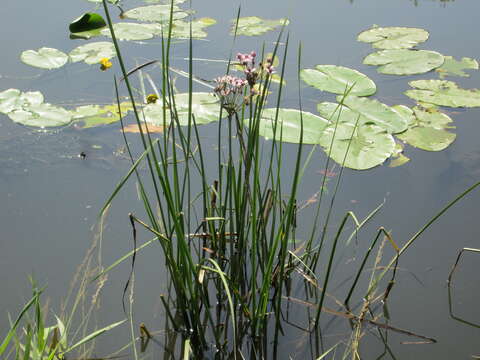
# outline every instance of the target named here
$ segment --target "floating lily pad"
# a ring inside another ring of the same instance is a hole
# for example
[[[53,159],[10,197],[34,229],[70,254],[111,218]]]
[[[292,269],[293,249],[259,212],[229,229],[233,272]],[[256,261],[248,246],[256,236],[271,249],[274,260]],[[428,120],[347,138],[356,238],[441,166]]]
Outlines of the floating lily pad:
[[[158,5],[151,5],[138,7],[127,11],[123,13],[123,17],[137,20],[151,22],[157,22],[159,23],[168,22],[170,18],[171,5],[165,5],[162,4]],[[189,15],[186,11],[181,10],[178,6],[173,6],[173,20],[177,20],[185,18]]]
[[[208,33],[204,31],[205,28],[216,24],[216,20],[212,18],[202,18],[191,21],[192,31],[192,38],[198,39],[207,37]],[[181,39],[186,39],[190,38],[190,22],[179,20],[174,22],[171,34],[172,38]],[[164,32],[164,36],[168,35]]]
[[[426,41],[430,35],[426,30],[417,28],[397,27],[375,27],[373,28],[362,32],[357,36],[358,41],[372,43],[374,48],[383,49],[404,49],[411,48],[422,42]]]
[[[42,47],[37,51],[33,50],[29,50],[23,51],[20,57],[22,62],[28,65],[40,68],[47,69],[51,69],[60,68],[68,62],[68,55],[59,50],[52,48]]]
[[[479,70],[479,65],[477,60],[471,58],[463,57],[459,62],[451,56],[445,56],[445,62],[441,67],[436,69],[441,79],[445,78],[446,76],[450,76],[469,77],[470,75],[462,70],[470,69]]]
[[[70,32],[75,33],[93,30],[105,27],[107,25],[105,21],[101,15],[94,13],[86,13],[74,20],[73,20],[69,26]]]
[[[441,151],[450,145],[455,140],[456,135],[446,130],[451,128],[452,119],[445,114],[436,110],[426,109],[415,107],[412,112],[414,115],[414,119],[409,125],[409,129],[403,133],[397,135],[398,138],[412,146],[428,151]]]
[[[31,105],[23,109],[11,111],[8,115],[12,121],[27,126],[38,127],[42,128],[49,127],[57,127],[66,125],[70,123],[73,115],[68,111],[62,108],[46,103]]]
[[[476,89],[470,89],[470,90],[459,88],[455,82],[443,80],[420,80],[409,82],[409,85],[417,89],[414,90],[407,90],[404,94],[415,100],[427,103],[450,107],[476,107],[480,106],[480,91]]]
[[[83,61],[88,64],[97,64],[103,58],[107,58],[109,59],[116,56],[116,52],[113,43],[109,42],[92,42],[78,47],[73,50],[69,54],[72,62],[76,62]]]
[[[425,73],[441,66],[444,62],[444,57],[440,53],[432,51],[422,50],[397,49],[395,50],[383,50],[370,54],[364,59],[363,63],[367,65],[379,65],[378,71],[379,73],[396,75],[409,75]]]
[[[362,125],[355,127],[355,123],[345,122],[339,122],[335,132],[335,123],[326,127],[320,139],[320,143],[324,150],[337,163],[342,164],[345,158],[344,166],[358,170],[365,170],[380,165],[393,154],[395,147],[395,142],[392,135],[388,134],[384,129],[375,125]]]
[[[138,41],[152,39],[159,29],[159,26],[156,24],[150,24],[128,23],[119,23],[113,24],[113,29],[115,33],[116,38],[120,40]],[[111,37],[110,28],[106,28],[101,31],[102,35],[106,36]]]
[[[343,98],[343,104],[351,110],[351,112],[344,109],[342,110],[341,121],[347,121],[352,122],[357,121],[357,117],[360,124],[374,124],[384,129],[388,132],[393,134],[402,132],[407,129],[407,121],[399,114],[387,105],[380,102],[378,100],[352,96],[342,97],[344,96],[338,96],[336,100],[340,102]],[[326,118],[331,118],[326,116],[328,112],[332,113],[336,106],[336,104],[327,103],[327,105],[322,105],[323,103],[318,105],[318,111]],[[335,115],[333,120],[336,120]]]
[[[277,20],[272,20],[264,19],[254,16],[249,17],[242,17],[238,19],[237,35],[253,36],[257,36],[273,30],[278,27],[289,24],[289,19],[281,18]],[[232,36],[235,32],[236,20],[233,20],[233,26],[231,32]]]
[[[74,33],[70,33],[70,39],[74,40],[77,39],[82,39],[86,40],[96,37],[102,36],[102,30],[106,28],[107,27],[103,27],[103,28],[96,29],[87,31]]]
[[[219,120],[220,108],[220,104],[217,98],[212,94],[199,92],[197,93],[192,93],[192,112],[195,118],[196,125],[205,124]],[[164,122],[163,113],[163,104],[160,100],[155,103],[147,104],[144,108],[145,121],[153,124],[157,126],[163,126]],[[185,126],[189,124],[188,112],[189,104],[189,93],[175,94],[175,102],[176,112],[180,125]],[[169,109],[167,109],[165,123],[168,125],[171,121],[171,117]]]
[[[96,105],[89,105],[81,106],[75,109],[72,113],[72,117],[74,121],[81,123],[79,127],[84,129],[93,127],[101,125],[111,124],[120,120],[120,116],[118,113],[118,104],[113,104],[111,105],[102,106]],[[132,106],[130,102],[123,102],[120,104],[121,108],[122,116],[126,115],[128,111],[132,110]]]
[[[15,110],[21,110],[28,107],[32,105],[37,105],[43,103],[44,99],[43,95],[39,91],[31,92],[22,92],[17,89],[8,89],[0,93],[0,113],[7,114]]]
[[[311,113],[294,109],[278,109],[278,117],[275,122],[276,108],[271,108],[262,110],[259,127],[259,134],[268,139],[274,138],[279,141],[294,143],[299,143],[302,124],[303,120],[303,144],[318,144],[323,131],[329,123],[327,120]],[[247,118],[244,123],[248,125],[249,119]]]
[[[392,155],[388,164],[389,167],[397,167],[402,165],[410,161],[410,158],[409,158],[403,154],[404,148],[403,144],[398,142],[396,142],[394,151]]]
[[[376,91],[376,85],[370,78],[356,70],[340,66],[330,65],[318,65],[313,69],[303,69],[300,73],[301,79],[308,84],[321,90],[338,94],[342,94],[353,85],[353,87],[349,94],[359,96],[368,96],[374,94]]]

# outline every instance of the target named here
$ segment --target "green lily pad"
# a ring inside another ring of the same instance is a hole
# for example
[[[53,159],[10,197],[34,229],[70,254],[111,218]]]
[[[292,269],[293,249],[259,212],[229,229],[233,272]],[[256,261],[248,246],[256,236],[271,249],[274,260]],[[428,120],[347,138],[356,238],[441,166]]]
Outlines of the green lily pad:
[[[149,22],[157,22],[159,23],[168,22],[170,18],[171,6],[164,4],[166,5],[159,4],[161,5],[151,5],[138,7],[127,11],[122,14],[126,18]],[[177,20],[182,19],[188,16],[188,12],[182,10],[177,6],[173,6],[173,20]]]
[[[78,47],[71,51],[69,55],[72,62],[76,62],[83,61],[88,64],[97,64],[102,58],[106,58],[110,59],[116,56],[115,48],[112,42],[92,42]]]
[[[326,127],[320,139],[320,143],[324,150],[333,160],[339,164],[344,162],[344,166],[350,168],[358,170],[365,170],[380,165],[393,154],[395,147],[395,142],[392,135],[388,134],[384,129],[375,125],[362,125],[356,126],[349,122],[339,122],[335,132],[335,123]]]
[[[327,120],[311,113],[294,109],[278,109],[278,117],[275,122],[275,118],[277,109],[272,108],[262,110],[259,127],[259,134],[267,139],[271,139],[275,136],[275,140],[285,142],[296,143],[300,142],[301,125],[303,120],[303,144],[318,144],[323,131],[329,123]],[[249,119],[248,118],[243,122],[248,126]]]
[[[422,50],[397,49],[393,50],[383,50],[370,54],[364,59],[363,63],[367,65],[379,65],[378,71],[379,73],[396,75],[409,75],[425,73],[441,66],[444,62],[444,57],[440,53],[432,51]]]
[[[397,167],[403,165],[411,160],[409,158],[403,154],[404,148],[403,144],[398,142],[396,142],[394,151],[392,155],[388,164],[389,167]]]
[[[263,19],[259,17],[255,16],[250,17],[242,17],[238,19],[237,35],[252,36],[256,36],[261,35],[269,31],[275,30],[278,27],[289,24],[289,19],[281,18],[277,20],[273,20]],[[236,23],[236,19],[231,22],[233,22],[233,26],[230,33],[234,36]]]
[[[352,96],[342,97],[344,96],[338,96],[336,100],[340,102],[343,98],[343,104],[351,110],[351,113],[348,110],[342,109],[341,121],[348,121],[353,123],[358,117],[359,124],[374,124],[384,129],[388,132],[392,134],[403,132],[407,129],[407,121],[399,114],[389,106],[378,101],[378,100]],[[336,104],[326,103],[329,105],[322,105],[322,102],[317,108],[321,115],[330,119],[332,113],[336,106]],[[330,110],[330,117],[325,116]],[[335,115],[333,120],[336,120]]]
[[[338,94],[342,94],[353,85],[354,85],[349,94],[357,96],[368,96],[373,95],[376,91],[376,85],[369,77],[356,70],[340,66],[330,65],[318,65],[313,69],[303,69],[300,73],[301,79],[308,84],[321,90]]]
[[[372,44],[374,48],[383,49],[406,49],[411,48],[422,42],[426,41],[430,35],[426,30],[417,28],[397,27],[374,27],[374,28],[361,32],[358,36],[356,40]]]
[[[463,89],[458,87],[457,84],[451,81],[441,80],[420,80],[409,82],[409,85],[415,88],[414,90],[407,90],[404,94],[415,100],[427,103],[431,103],[437,105],[451,107],[476,107],[480,106],[480,91],[476,89]]]
[[[38,127],[40,128],[64,126],[70,123],[73,115],[68,111],[62,108],[46,103],[44,103],[31,105],[21,110],[15,110],[7,114],[13,122],[27,126]]]
[[[102,106],[96,105],[86,105],[78,107],[72,112],[72,118],[77,124],[77,122],[82,124],[78,126],[83,129],[114,123],[120,120],[120,116],[118,113],[118,104],[113,104],[111,105]],[[126,115],[128,111],[132,110],[132,106],[130,102],[123,102],[120,104],[121,108],[122,116]]]
[[[94,13],[86,13],[81,16],[70,23],[69,28],[70,32],[75,33],[92,30],[102,28],[107,25],[105,21],[101,15]]]
[[[455,140],[456,136],[454,133],[447,131],[447,129],[451,128],[452,119],[445,114],[436,110],[426,109],[415,107],[414,109],[413,107],[414,119],[409,125],[409,129],[403,133],[397,135],[398,138],[412,146],[428,151],[440,151],[445,149]]]
[[[119,23],[113,24],[113,29],[115,33],[117,39],[122,40],[136,41],[152,39],[159,29],[159,26],[156,24],[150,24],[128,23],[124,23]],[[106,36],[111,37],[110,28],[106,28],[101,31],[102,35]]]
[[[23,51],[20,57],[22,62],[28,65],[44,69],[51,69],[60,68],[68,62],[68,55],[59,50],[52,48],[42,47],[37,51],[33,50],[29,50]]]
[[[38,105],[43,103],[44,99],[43,95],[39,91],[31,92],[22,92],[17,89],[8,89],[0,93],[0,113],[7,114],[15,110],[21,110],[30,106],[34,105]]]
[[[205,28],[216,24],[216,20],[212,18],[202,18],[191,21],[192,31],[192,38],[198,39],[207,37],[208,33],[204,31]],[[181,39],[186,39],[190,38],[190,22],[179,20],[174,22],[171,34],[172,38]],[[168,35],[164,31],[164,36]]]
[[[195,118],[196,125],[205,124],[219,120],[220,110],[220,104],[217,98],[211,93],[205,93],[200,92],[196,93],[192,93],[192,112]],[[164,122],[163,113],[163,103],[159,99],[156,103],[148,104],[144,107],[143,112],[145,117],[145,121],[153,124],[157,126],[163,126]],[[188,112],[189,104],[189,93],[175,94],[175,102],[176,112],[180,125],[185,126],[189,124]],[[171,123],[171,117],[169,109],[167,108],[165,121],[167,125]]]
[[[82,39],[87,40],[96,37],[102,36],[102,30],[103,30],[107,27],[104,27],[102,28],[74,33],[70,33],[70,39],[74,40],[77,39]]]
[[[441,79],[443,79],[447,76],[469,77],[470,75],[462,70],[470,69],[479,70],[479,65],[477,60],[471,58],[463,57],[459,62],[451,56],[445,56],[445,62],[441,67],[436,69],[436,72],[438,72]]]

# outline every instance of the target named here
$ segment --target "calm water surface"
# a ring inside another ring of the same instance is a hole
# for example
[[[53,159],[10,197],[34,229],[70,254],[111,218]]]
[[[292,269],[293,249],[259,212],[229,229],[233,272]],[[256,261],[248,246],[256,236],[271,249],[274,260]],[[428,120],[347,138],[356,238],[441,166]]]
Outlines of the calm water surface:
[[[52,310],[57,308],[92,240],[99,210],[107,197],[128,167],[128,161],[117,155],[123,146],[118,124],[82,131],[71,128],[52,133],[41,133],[13,124],[6,116],[0,115],[0,227],[2,231],[0,243],[0,279],[3,285],[0,298],[0,333],[4,334],[8,324],[6,312],[15,313],[29,294],[28,275],[33,275],[39,283],[48,285],[46,296],[50,298]],[[227,29],[240,4],[243,16],[257,15],[269,18],[290,17],[291,49],[288,61],[292,65],[287,77],[289,86],[285,98],[286,106],[297,106],[295,73],[296,47],[302,42],[302,67],[311,67],[317,64],[335,64],[355,68],[371,77],[378,85],[377,98],[384,103],[414,105],[404,94],[410,79],[436,78],[436,74],[411,77],[391,77],[377,74],[375,68],[362,65],[362,58],[372,51],[370,45],[355,41],[357,34],[373,25],[422,27],[430,31],[430,39],[419,47],[458,57],[466,56],[480,59],[480,43],[478,39],[480,2],[472,0],[444,2],[435,1],[381,0],[224,1],[206,0],[192,3],[199,16],[213,16],[219,23],[210,28],[208,40],[195,42],[195,56],[200,58],[227,59],[232,43]],[[418,240],[401,259],[397,283],[390,297],[391,325],[438,339],[438,344],[418,345],[402,345],[401,341],[416,340],[392,333],[389,344],[396,359],[467,359],[480,352],[479,330],[449,317],[446,279],[459,250],[464,247],[480,248],[478,222],[480,192],[472,194],[452,209]],[[365,234],[372,234],[380,224],[390,231],[397,243],[402,244],[450,200],[480,178],[479,109],[452,110],[449,114],[455,121],[457,140],[444,152],[433,153],[407,148],[407,155],[413,160],[398,168],[380,167],[364,172],[346,170],[337,199],[335,222],[348,210],[353,210],[361,219],[386,198],[386,203]],[[47,46],[69,51],[81,43],[68,40],[67,23],[81,13],[92,9],[94,5],[84,0],[36,2],[2,0],[2,12],[7,15],[0,24],[0,47],[2,51],[0,74],[0,91],[13,87],[23,90],[40,90],[48,103],[77,105],[113,101],[112,72],[101,73],[96,66],[72,64],[58,70],[45,72],[23,65],[19,60],[20,51]],[[141,254],[136,278],[136,320],[148,322],[153,329],[161,326],[162,310],[157,297],[163,289],[160,249]],[[115,201],[106,225],[103,246],[103,262],[109,264],[132,248],[127,213],[142,211],[133,185]],[[456,315],[480,324],[478,275],[479,258],[468,253],[457,273],[454,301]],[[99,322],[105,324],[122,318],[121,292],[129,269],[126,263],[112,274],[104,296]],[[146,42],[146,46],[123,43],[131,67],[135,62],[159,57],[159,39]],[[324,158],[319,157],[310,167],[301,196],[304,201],[319,189]],[[303,108],[313,112],[319,101],[332,101],[334,97],[301,84]],[[271,47],[276,35],[272,33],[259,38],[239,38],[233,51],[261,50],[262,42]],[[210,78],[222,74],[224,68],[219,63],[199,62],[194,65],[199,77]],[[125,328],[106,336],[99,350],[107,352],[119,346],[118,338],[127,339],[129,334]],[[379,341],[373,336],[366,339],[362,347],[366,359],[375,359],[383,349]],[[175,67],[186,69],[187,44],[178,44],[174,57]],[[480,87],[480,74],[473,72],[470,78],[451,78],[466,88]],[[310,357],[298,342],[285,340],[284,347],[298,346],[298,359]],[[344,266],[337,270],[338,285],[351,275]],[[332,335],[346,331],[346,326],[337,320],[331,328]],[[126,0],[123,7],[131,8],[139,3]],[[77,156],[83,151],[88,155],[84,161]],[[345,262],[354,255],[346,254]],[[178,86],[184,86],[180,78]]]

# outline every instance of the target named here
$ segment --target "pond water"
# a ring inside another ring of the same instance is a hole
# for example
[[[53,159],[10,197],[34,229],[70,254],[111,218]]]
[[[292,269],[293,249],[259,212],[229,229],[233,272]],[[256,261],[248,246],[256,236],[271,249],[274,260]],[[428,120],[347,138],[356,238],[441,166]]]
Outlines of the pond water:
[[[41,132],[12,123],[8,117],[0,114],[0,226],[2,233],[0,244],[0,277],[2,284],[0,327],[2,335],[8,327],[6,312],[16,313],[29,295],[28,275],[33,275],[39,284],[48,285],[45,295],[53,312],[58,308],[96,233],[97,216],[106,199],[129,167],[118,123],[84,130],[72,127],[50,132]],[[356,41],[357,34],[373,25],[418,27],[430,31],[430,39],[419,47],[459,58],[466,56],[480,60],[480,44],[476,36],[480,3],[476,1],[376,0],[234,1],[206,0],[192,3],[198,17],[208,16],[217,20],[217,24],[207,29],[209,37],[194,42],[195,58],[226,60],[232,45],[229,28],[240,4],[242,16],[258,16],[273,19],[288,17],[291,50],[287,59],[290,68],[287,75],[286,107],[298,107],[295,48],[302,42],[302,68],[311,68],[317,64],[335,64],[357,69],[375,81],[378,87],[377,98],[384,103],[414,105],[414,101],[402,95],[411,80],[439,77],[436,73],[398,77],[378,74],[375,67],[362,65],[363,58],[372,51],[370,45]],[[444,151],[431,153],[406,146],[410,162],[394,168],[383,165],[367,171],[345,170],[336,201],[334,221],[339,222],[346,210],[352,210],[362,219],[385,199],[385,205],[364,232],[371,234],[381,225],[390,231],[397,244],[403,244],[448,202],[480,178],[480,150],[478,143],[480,109],[447,109],[455,124],[456,141]],[[458,253],[463,247],[479,248],[477,220],[480,196],[477,190],[465,198],[423,234],[401,258],[399,273],[389,301],[390,325],[437,339],[435,344],[400,344],[413,339],[393,332],[388,343],[395,359],[465,359],[480,354],[478,342],[479,330],[450,317],[446,280]],[[67,105],[113,102],[112,72],[119,73],[118,64],[106,72],[100,72],[97,65],[71,64],[58,70],[44,71],[22,64],[18,58],[22,51],[45,46],[69,51],[82,42],[69,40],[68,23],[83,12],[92,10],[95,5],[83,0],[68,1],[52,0],[44,3],[3,0],[1,8],[6,15],[0,25],[0,46],[2,50],[2,66],[0,70],[0,91],[10,88],[41,91],[49,103]],[[163,310],[158,296],[163,286],[162,267],[157,250],[139,254],[135,288],[136,320],[157,329],[162,323]],[[115,201],[107,219],[103,236],[103,263],[108,265],[131,249],[131,234],[127,213],[142,213],[133,182]],[[455,315],[479,324],[478,256],[466,254],[455,277],[454,309]],[[122,292],[130,267],[126,262],[113,272],[105,289],[98,320],[102,325],[123,319]],[[122,43],[129,66],[158,57],[160,41],[154,38],[143,45]],[[320,153],[310,166],[299,198],[305,201],[319,189],[325,158]],[[276,38],[276,31],[259,37],[238,37],[233,52],[271,48]],[[301,83],[302,107],[313,112],[320,101],[334,101],[334,96]],[[128,341],[128,328],[124,327],[102,337],[97,355],[111,352]],[[195,69],[199,77],[209,79],[223,74],[225,67],[223,63],[195,61]],[[383,344],[371,335],[360,345],[365,359],[373,359],[383,352]],[[175,50],[174,67],[187,70],[188,43],[178,43]],[[292,358],[310,358],[308,347],[289,338],[282,346],[285,350],[298,347]],[[470,71],[471,77],[450,78],[464,88],[479,88],[480,72]],[[348,330],[348,324],[337,320],[331,328],[332,343]],[[334,276],[338,285],[352,274],[341,265]],[[139,2],[124,0],[123,7],[127,9],[137,6]],[[158,357],[162,350],[158,347],[150,356]],[[179,77],[177,87],[185,86],[184,80]],[[338,166],[331,169],[335,181]],[[202,136],[209,137],[209,124]],[[354,255],[346,253],[344,262]],[[151,70],[152,78],[160,75]]]

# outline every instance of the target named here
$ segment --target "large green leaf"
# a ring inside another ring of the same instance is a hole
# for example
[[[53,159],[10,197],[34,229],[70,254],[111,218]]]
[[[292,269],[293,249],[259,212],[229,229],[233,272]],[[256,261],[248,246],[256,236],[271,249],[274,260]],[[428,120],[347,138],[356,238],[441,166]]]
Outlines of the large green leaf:
[[[413,116],[409,125],[409,129],[401,134],[396,135],[398,138],[412,146],[428,151],[441,151],[450,145],[455,140],[456,135],[446,130],[451,128],[452,119],[445,114],[436,110],[428,109],[424,109],[419,107],[415,107],[410,111]]]
[[[59,50],[52,48],[42,47],[37,51],[33,50],[29,50],[23,51],[20,57],[22,62],[31,66],[46,69],[51,69],[60,68],[68,62],[68,55]]]
[[[161,5],[151,5],[138,7],[127,11],[123,13],[123,17],[127,18],[150,22],[157,22],[161,23],[169,21],[170,17],[171,6],[169,4],[167,5],[159,4]],[[173,20],[183,19],[189,15],[186,11],[181,10],[178,6],[173,6]]]
[[[76,122],[76,126],[77,126],[83,129],[94,127],[101,125],[111,124],[120,120],[120,116],[118,113],[118,104],[113,104],[111,105],[100,106],[98,105],[86,105],[78,107],[72,112],[72,119]],[[122,116],[126,115],[128,111],[132,110],[132,106],[130,102],[123,102],[120,104],[121,108]],[[77,125],[78,122],[81,125]]]
[[[333,160],[342,165],[345,158],[344,166],[358,170],[365,170],[377,166],[381,164],[392,155],[395,149],[395,142],[392,136],[380,127],[373,125],[359,125],[355,128],[355,123],[347,122],[339,122],[337,128],[335,123],[328,126],[324,131],[320,139],[320,144]]]
[[[216,20],[212,18],[202,18],[191,21],[192,33],[192,38],[205,38],[208,34],[204,30],[205,28],[216,24]],[[186,39],[190,38],[190,22],[179,20],[174,22],[172,30],[172,38],[181,39]],[[169,34],[164,32],[164,37]]]
[[[130,23],[122,22],[113,24],[113,29],[115,33],[116,38],[120,40],[138,41],[151,39],[158,32],[159,28],[158,24],[148,24]],[[106,28],[101,31],[102,35],[106,36],[111,37],[110,28]]]
[[[348,89],[354,85],[349,94],[357,96],[368,96],[374,94],[376,91],[376,85],[369,77],[356,70],[340,66],[330,65],[318,65],[313,69],[305,69],[301,70],[300,75],[304,82],[321,90],[339,94],[343,94]]]
[[[62,108],[46,103],[31,105],[23,109],[10,112],[8,114],[12,121],[23,125],[42,128],[63,126],[69,124],[72,118],[72,114],[68,111]]]
[[[397,49],[393,50],[383,50],[370,54],[364,59],[363,63],[367,65],[379,65],[378,73],[397,75],[409,75],[425,73],[434,69],[440,66],[444,63],[444,57],[439,53],[433,51],[401,49]]]
[[[446,76],[450,76],[469,77],[470,75],[462,70],[468,69],[479,70],[479,65],[477,60],[471,58],[463,57],[459,62],[451,56],[445,56],[445,60],[444,64],[440,67],[435,70],[438,72],[441,79],[445,78]]]
[[[274,138],[279,141],[294,143],[299,143],[302,124],[303,120],[303,144],[318,144],[324,128],[330,123],[327,120],[311,113],[294,109],[286,109],[282,108],[278,109],[278,117],[275,122],[276,112],[276,108],[271,108],[262,110],[259,127],[259,134],[268,139]],[[248,117],[243,121],[248,127],[249,121]]]
[[[338,96],[336,100],[340,102],[343,98],[343,104],[348,107],[351,111],[346,110],[342,110],[342,117],[341,121],[347,121],[351,122],[358,120],[360,124],[374,124],[384,129],[388,132],[393,134],[405,131],[407,127],[407,123],[404,118],[389,106],[378,101],[378,100],[352,96],[342,97],[344,96]],[[328,105],[319,104],[318,110],[324,117],[330,119],[332,113],[336,106],[328,103]],[[330,116],[326,116],[329,110],[330,112]],[[333,120],[336,120],[335,115]]]
[[[220,104],[217,98],[212,93],[192,93],[192,112],[194,116],[196,124],[205,124],[219,120],[220,108]],[[164,123],[163,112],[163,104],[160,99],[155,103],[146,105],[143,112],[145,117],[145,121],[153,124],[157,126],[162,126]],[[185,126],[189,124],[189,120],[188,116],[189,112],[189,93],[175,94],[175,104],[176,112],[180,125]],[[171,119],[171,117],[169,109],[167,109],[165,123],[169,126]]]
[[[414,90],[408,90],[404,93],[409,97],[420,102],[430,103],[442,106],[455,107],[476,107],[480,106],[480,91],[476,89],[470,89],[470,90],[459,88],[455,82],[443,80],[420,80],[409,82],[409,85],[417,89]]]
[[[78,47],[72,50],[69,54],[72,62],[84,61],[88,64],[94,64],[98,63],[103,58],[107,58],[109,59],[116,56],[115,48],[112,42],[92,42]]]
[[[404,49],[411,48],[422,42],[426,41],[430,34],[425,30],[417,28],[397,27],[374,27],[374,28],[361,32],[356,39],[363,42],[372,43],[374,48],[383,49]]]
[[[21,110],[28,107],[32,105],[38,105],[43,103],[44,99],[43,95],[39,91],[31,92],[22,92],[17,89],[8,89],[0,93],[0,113],[7,114],[15,110]]]
[[[280,26],[289,24],[289,19],[281,18],[277,20],[273,20],[263,19],[259,17],[255,16],[249,17],[242,17],[238,19],[237,35],[254,36],[261,35],[269,31],[271,31]],[[231,33],[233,35],[235,31],[236,19],[233,22]]]
[[[93,30],[105,27],[107,25],[105,21],[100,14],[92,13],[86,13],[81,16],[70,23],[69,28],[70,32],[75,33]]]

